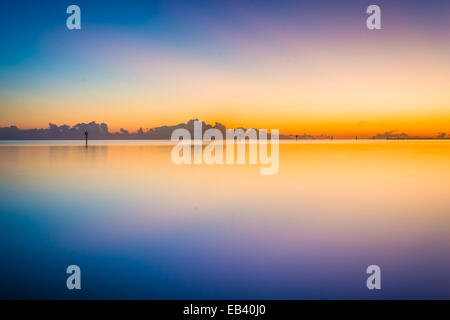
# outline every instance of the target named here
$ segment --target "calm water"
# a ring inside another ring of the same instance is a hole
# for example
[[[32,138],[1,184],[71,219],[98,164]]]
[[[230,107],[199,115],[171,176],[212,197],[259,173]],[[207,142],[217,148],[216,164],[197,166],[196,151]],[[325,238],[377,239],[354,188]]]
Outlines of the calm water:
[[[205,299],[250,298],[258,299],[351,298],[450,298],[450,141],[311,141],[283,143],[280,147],[280,169],[276,176],[260,176],[260,165],[173,165],[170,158],[171,144],[166,142],[116,141],[96,141],[86,150],[78,141],[2,142],[0,146],[0,298],[94,298]],[[82,268],[82,291],[67,291],[65,269],[72,263]],[[366,289],[366,266],[378,264],[382,271],[382,290],[374,292]]]

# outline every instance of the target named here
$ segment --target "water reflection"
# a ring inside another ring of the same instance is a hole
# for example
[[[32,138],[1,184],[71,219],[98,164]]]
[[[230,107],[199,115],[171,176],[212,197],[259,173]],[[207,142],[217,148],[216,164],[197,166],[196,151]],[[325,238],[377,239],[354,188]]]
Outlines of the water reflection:
[[[257,165],[174,165],[170,159],[171,144],[166,142],[91,142],[88,148],[76,143],[31,142],[26,144],[1,144],[0,149],[1,185],[0,246],[3,262],[0,266],[0,297],[43,298],[268,298],[450,298],[450,240],[448,231],[450,227],[450,142],[445,141],[306,141],[280,144],[280,170],[276,176],[261,176]],[[65,290],[65,268],[70,264],[79,264],[83,271],[83,290],[75,293]],[[376,263],[382,267],[382,290],[374,294],[365,288],[365,267]]]

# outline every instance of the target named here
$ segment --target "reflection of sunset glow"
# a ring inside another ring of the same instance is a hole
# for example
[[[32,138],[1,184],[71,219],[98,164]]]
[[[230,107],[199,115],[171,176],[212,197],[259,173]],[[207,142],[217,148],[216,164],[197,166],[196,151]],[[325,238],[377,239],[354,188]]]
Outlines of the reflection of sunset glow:
[[[28,250],[5,250],[11,277],[23,279],[24,274],[13,270],[25,257],[30,258],[36,247],[48,248],[50,240],[51,249],[40,251],[48,262],[52,256],[81,254],[94,268],[95,279],[92,283],[109,283],[112,274],[119,276],[130,270],[120,293],[130,291],[144,297],[152,294],[139,288],[151,289],[161,297],[162,288],[171,287],[167,298],[202,296],[205,291],[232,297],[296,298],[317,296],[315,288],[320,287],[320,296],[362,298],[368,295],[358,276],[371,261],[377,261],[392,275],[388,288],[381,292],[383,298],[413,297],[448,298],[449,278],[450,176],[450,141],[376,141],[322,140],[324,141],[280,142],[280,167],[277,175],[261,176],[258,164],[173,165],[170,154],[174,144],[158,141],[94,141],[87,149],[77,141],[56,143],[43,141],[0,145],[0,163],[2,206],[2,243]],[[119,271],[111,271],[111,264],[96,259],[111,254],[120,265]],[[181,284],[193,278],[195,282],[186,293]],[[411,272],[424,282],[411,282]],[[52,293],[39,287],[39,297]],[[105,296],[110,292],[99,291],[89,296]],[[261,282],[267,289],[261,294]]]
[[[266,219],[295,219],[300,202],[310,209],[328,216],[322,221],[334,221],[337,217],[367,223],[368,219],[382,224],[386,218],[402,223],[402,219],[408,219],[411,223],[433,216],[436,221],[448,218],[448,191],[450,187],[450,141],[333,141],[280,142],[280,170],[275,176],[260,176],[259,165],[242,164],[204,165],[174,165],[171,160],[172,143],[120,143],[112,142],[88,147],[64,145],[58,146],[51,145],[1,146],[2,162],[2,174],[8,181],[19,186],[45,190],[65,188],[72,194],[86,193],[87,189],[97,188],[93,195],[103,194],[111,196],[110,200],[118,199],[119,194],[133,198],[139,212],[144,208],[150,191],[164,196],[158,200],[165,205],[189,208],[199,201],[206,207],[226,207],[227,197],[244,207],[250,204],[263,208],[276,204],[285,209],[275,216],[267,214]],[[219,182],[209,189],[211,177]],[[165,210],[164,219],[176,210]],[[23,180],[16,175],[20,172],[29,178]],[[167,201],[173,195],[179,199],[175,202]],[[326,198],[327,202],[316,202],[321,198]],[[51,179],[48,179],[48,170],[52,171]],[[204,197],[206,187],[208,191],[208,197]],[[114,175],[104,174],[113,171]],[[176,219],[185,219],[181,215]]]

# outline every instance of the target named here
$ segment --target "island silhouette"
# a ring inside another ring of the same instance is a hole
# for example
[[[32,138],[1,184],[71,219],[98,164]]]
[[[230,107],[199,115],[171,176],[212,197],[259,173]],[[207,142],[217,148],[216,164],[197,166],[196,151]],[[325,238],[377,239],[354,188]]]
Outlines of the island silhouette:
[[[34,129],[20,129],[16,126],[0,127],[0,140],[87,140],[87,132],[90,140],[118,140],[122,139],[163,140],[170,140],[172,132],[177,129],[182,128],[187,129],[192,135],[194,131],[194,121],[200,121],[197,119],[192,119],[185,123],[181,123],[174,125],[165,125],[144,130],[141,128],[135,132],[130,132],[122,128],[117,132],[110,132],[107,123],[98,123],[94,121],[87,123],[79,123],[71,127],[65,124],[59,126],[50,122],[48,128]],[[405,133],[397,133],[397,129],[378,134],[367,138],[376,139],[450,139],[450,135],[440,131],[436,136],[411,136]],[[306,139],[333,139],[333,135],[322,134],[318,135],[304,134],[280,134],[279,139],[286,139],[295,140]],[[224,134],[227,126],[217,122],[213,125],[202,122],[202,128],[203,132],[209,129],[214,128],[219,130]]]

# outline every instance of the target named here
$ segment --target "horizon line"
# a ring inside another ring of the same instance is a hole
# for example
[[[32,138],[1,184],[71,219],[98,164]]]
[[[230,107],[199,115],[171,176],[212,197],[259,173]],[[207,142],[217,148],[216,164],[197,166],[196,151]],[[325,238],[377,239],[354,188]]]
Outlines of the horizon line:
[[[189,130],[193,130],[193,123],[199,120],[202,124],[202,135],[206,129],[214,128],[224,132],[228,128],[218,121],[214,121],[214,126],[196,118],[190,120],[185,123],[182,122],[175,125],[170,125],[164,124],[143,130],[141,127],[135,132],[120,128],[119,131],[109,132],[108,123],[92,121],[87,123],[80,122],[72,126],[66,124],[58,125],[49,122],[48,128],[41,128],[21,129],[15,125],[0,127],[0,140],[84,140],[84,131],[88,131],[93,140],[170,140],[169,134],[174,130],[178,128],[184,128]],[[374,139],[397,140],[444,139],[450,139],[450,134],[437,130],[437,135],[432,136],[411,135],[396,129],[370,135],[348,135],[342,136],[331,134],[319,133],[321,134],[295,133],[286,134],[279,132],[280,140],[334,140]],[[233,129],[234,130],[238,129],[249,130],[253,129],[257,131],[266,130],[270,134],[267,129],[247,128],[241,126]]]

